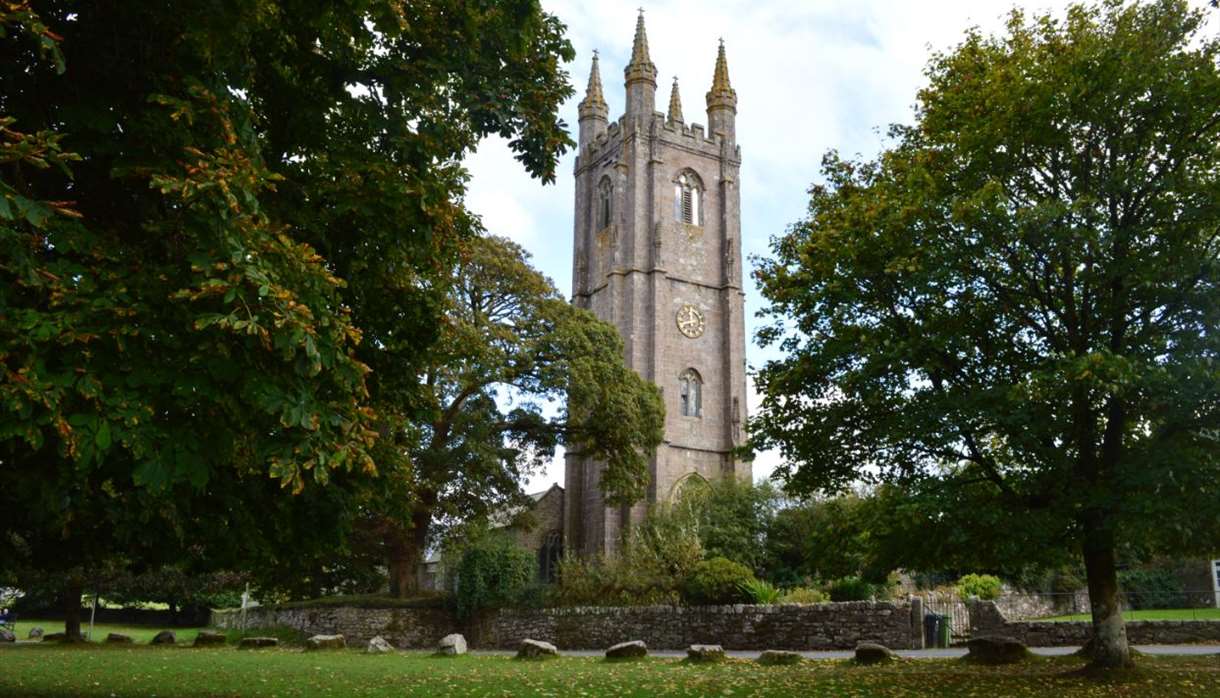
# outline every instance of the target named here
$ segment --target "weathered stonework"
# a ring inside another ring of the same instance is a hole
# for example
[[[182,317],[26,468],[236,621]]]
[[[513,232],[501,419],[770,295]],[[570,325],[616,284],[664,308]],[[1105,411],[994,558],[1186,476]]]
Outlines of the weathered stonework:
[[[631,508],[608,507],[599,486],[602,464],[569,453],[565,467],[565,550],[589,556],[615,553],[625,530],[642,519],[649,504],[672,499],[686,478],[750,477],[750,463],[736,460],[732,450],[744,442],[746,414],[744,295],[742,281],[739,173],[741,161],[735,138],[736,97],[729,84],[727,63],[722,45],[707,102],[709,128],[683,122],[675,85],[669,115],[655,111],[655,66],[650,62],[642,14],[637,29],[632,62],[626,73],[627,109],[620,119],[609,124],[595,61],[579,121],[579,151],[575,171],[573,302],[620,329],[628,365],[661,388],[666,409],[664,440],[652,461],[646,501]],[[693,369],[702,381],[700,415],[682,414],[679,377]],[[689,221],[674,187],[685,175],[698,191]]]
[[[1082,646],[1089,638],[1091,633],[1090,624],[1086,622],[1009,621],[993,601],[974,601],[969,605],[971,636],[1005,636],[1014,638],[1031,647]],[[1220,621],[1191,620],[1187,621],[1126,621],[1126,631],[1130,644],[1175,644],[1220,643]]]
[[[291,627],[308,634],[342,634],[352,643],[363,643],[378,635],[401,649],[431,649],[444,636],[458,631],[465,635],[471,648],[516,650],[524,637],[549,642],[565,650],[598,650],[629,640],[641,640],[650,648],[683,649],[692,645],[715,644],[731,650],[811,650],[854,649],[860,642],[872,642],[894,649],[909,649],[920,636],[920,625],[912,622],[912,608],[904,603],[874,602],[851,602],[804,605],[680,607],[668,606],[604,608],[507,609],[488,613],[470,623],[460,623],[447,611],[439,609],[369,609],[351,608],[303,609],[249,609],[247,619],[248,628]],[[236,628],[241,620],[237,611],[216,611],[211,622],[221,628]]]
[[[443,609],[372,609],[345,607],[302,609],[281,609],[256,607],[247,610],[246,628],[263,628],[280,627],[296,629],[307,635],[326,634],[342,634],[353,645],[363,644],[379,635],[399,649],[415,649],[434,648],[441,638],[455,631],[456,624],[451,613]],[[211,625],[225,629],[241,629],[240,610],[221,610],[212,612]]]

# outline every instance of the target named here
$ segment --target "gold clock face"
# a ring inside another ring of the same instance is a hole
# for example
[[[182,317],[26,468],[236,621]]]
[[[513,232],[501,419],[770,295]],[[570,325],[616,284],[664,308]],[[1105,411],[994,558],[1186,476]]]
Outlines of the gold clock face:
[[[678,311],[676,315],[676,323],[678,328],[683,335],[689,338],[698,338],[703,334],[705,327],[705,319],[703,314],[691,304],[685,304]]]

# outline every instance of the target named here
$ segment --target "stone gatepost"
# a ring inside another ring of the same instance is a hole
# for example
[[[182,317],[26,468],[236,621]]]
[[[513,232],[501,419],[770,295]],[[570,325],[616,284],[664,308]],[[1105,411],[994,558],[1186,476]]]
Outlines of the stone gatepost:
[[[923,617],[924,615],[922,598],[913,595],[909,597],[911,621],[910,644],[910,649],[925,649],[925,640],[923,628]]]

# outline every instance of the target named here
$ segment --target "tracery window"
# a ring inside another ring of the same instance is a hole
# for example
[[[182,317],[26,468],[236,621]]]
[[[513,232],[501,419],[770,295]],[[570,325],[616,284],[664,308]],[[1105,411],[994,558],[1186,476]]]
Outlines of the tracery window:
[[[697,226],[703,226],[701,185],[697,177],[691,172],[683,172],[674,180],[674,213],[675,221]]]
[[[701,416],[702,378],[692,367],[682,373],[679,380],[680,412],[682,416],[697,417]]]

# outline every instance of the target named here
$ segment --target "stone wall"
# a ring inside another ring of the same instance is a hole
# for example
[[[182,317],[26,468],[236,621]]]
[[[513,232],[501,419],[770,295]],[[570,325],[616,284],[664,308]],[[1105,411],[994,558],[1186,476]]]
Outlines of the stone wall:
[[[1032,647],[1082,646],[1090,636],[1090,624],[1085,622],[1009,621],[993,601],[975,601],[970,604],[971,636],[998,635],[1013,637]],[[1127,621],[1126,629],[1129,642],[1138,645],[1165,644],[1220,643],[1220,621],[1196,620],[1181,621]]]
[[[298,609],[292,608],[256,607],[247,610],[246,628],[286,627],[298,630],[308,635],[321,634],[343,634],[350,645],[363,644],[373,637],[380,635],[397,647],[404,649],[433,647],[440,638],[454,631],[455,625],[452,615],[448,610],[407,608],[377,609],[346,607]],[[213,610],[211,622],[213,626],[226,629],[238,629],[242,627],[240,609]]]
[[[851,602],[804,605],[684,607],[665,606],[614,608],[507,609],[488,613],[476,620],[462,624],[442,609],[363,609],[346,607],[319,609],[249,609],[246,627],[291,627],[309,634],[342,633],[350,643],[362,643],[379,634],[399,648],[431,648],[445,633],[463,632],[474,649],[515,649],[523,637],[549,641],[564,649],[603,649],[621,641],[642,640],[655,649],[681,649],[696,643],[722,644],[726,649],[781,649],[804,650],[852,649],[861,641],[877,642],[897,650],[920,646],[921,623],[912,623],[912,607],[906,603]],[[240,611],[217,611],[212,624],[230,629],[240,624]]]

